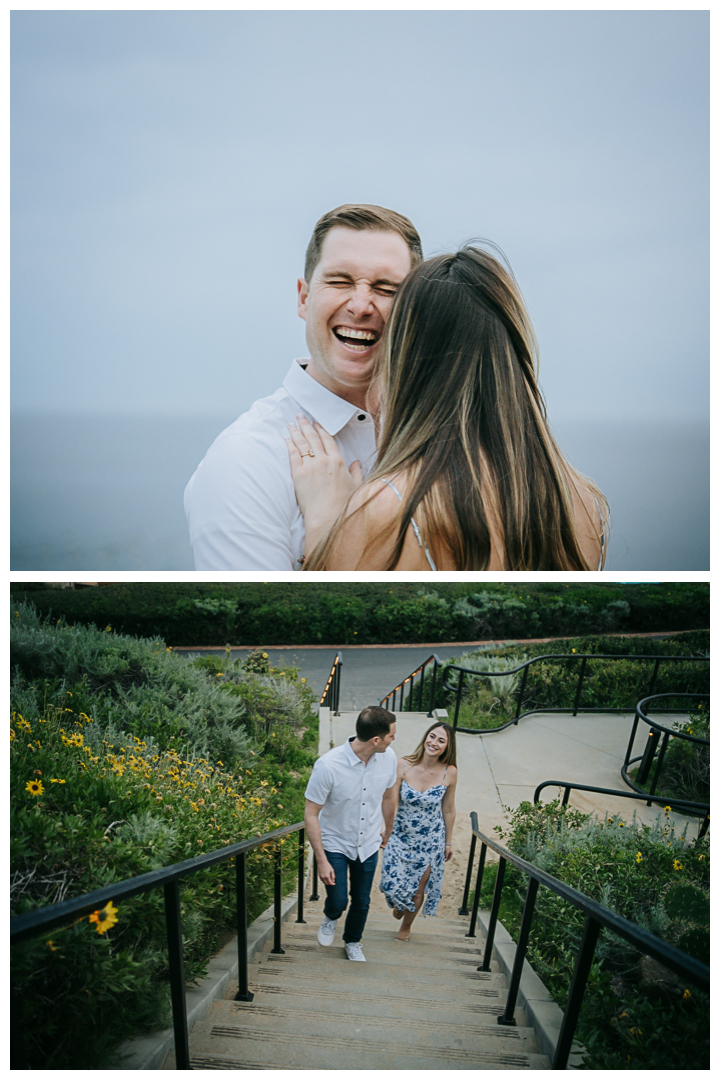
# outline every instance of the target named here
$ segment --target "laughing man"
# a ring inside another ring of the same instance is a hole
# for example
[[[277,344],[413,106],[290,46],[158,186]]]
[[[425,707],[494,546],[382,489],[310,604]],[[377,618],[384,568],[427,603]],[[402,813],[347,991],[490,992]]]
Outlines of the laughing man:
[[[306,253],[305,276],[298,280],[298,313],[305,321],[309,359],[294,360],[281,388],[269,397],[257,401],[215,440],[187,485],[184,500],[196,570],[301,570],[306,533],[293,488],[286,442],[287,428],[300,414],[321,424],[335,439],[347,465],[367,475],[375,456],[375,435],[366,397],[381,339],[396,290],[411,268],[423,260],[420,238],[410,221],[398,213],[374,205],[344,205],[324,215],[316,225]]]

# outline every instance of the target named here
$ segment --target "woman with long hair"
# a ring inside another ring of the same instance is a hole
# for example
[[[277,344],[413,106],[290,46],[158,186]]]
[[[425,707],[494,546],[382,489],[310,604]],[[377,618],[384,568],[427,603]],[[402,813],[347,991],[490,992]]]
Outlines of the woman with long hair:
[[[601,492],[565,460],[550,431],[536,375],[537,351],[531,324],[514,276],[494,257],[479,247],[467,246],[456,253],[435,257],[413,268],[399,288],[386,329],[370,397],[375,403],[379,437],[376,464],[363,482],[357,467],[348,469],[328,432],[300,417],[288,441],[293,480],[306,528],[305,570],[593,570],[604,568],[607,509]]]
[[[425,914],[435,916],[440,899],[444,865],[453,855],[452,835],[455,818],[455,791],[457,779],[455,731],[447,724],[440,722],[430,726],[414,753],[398,760],[397,780],[394,791],[397,809],[392,833],[383,854],[380,888],[397,919],[402,920],[397,936],[397,940],[408,941],[413,922],[425,902]]]

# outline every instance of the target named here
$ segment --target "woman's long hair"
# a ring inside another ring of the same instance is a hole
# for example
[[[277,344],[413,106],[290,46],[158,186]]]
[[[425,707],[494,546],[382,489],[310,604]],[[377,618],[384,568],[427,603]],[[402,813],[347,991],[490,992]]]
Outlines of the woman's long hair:
[[[456,766],[457,757],[456,740],[456,734],[453,728],[448,724],[441,721],[433,724],[427,729],[415,751],[408,755],[404,755],[406,761],[411,767],[421,763],[424,754],[425,742],[430,733],[439,728],[444,729],[448,740],[445,750],[438,758],[438,762],[450,766]]]
[[[377,462],[364,485],[383,477],[405,476],[403,501],[377,542],[399,530],[387,571],[396,568],[412,517],[419,514],[424,537],[431,551],[444,547],[457,570],[486,570],[495,546],[508,570],[590,570],[576,535],[572,488],[580,478],[565,460],[548,428],[544,401],[536,379],[536,344],[532,327],[515,279],[496,258],[478,247],[467,246],[456,253],[434,257],[412,269],[396,294],[374,380],[381,411]],[[324,569],[341,528],[353,515],[342,514],[326,538],[308,557],[304,569]],[[583,478],[603,506],[603,496]]]

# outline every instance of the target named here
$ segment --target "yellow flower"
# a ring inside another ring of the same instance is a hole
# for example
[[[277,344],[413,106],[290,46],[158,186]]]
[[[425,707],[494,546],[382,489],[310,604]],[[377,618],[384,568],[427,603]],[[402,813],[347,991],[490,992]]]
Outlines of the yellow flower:
[[[576,649],[574,648],[571,649],[572,653],[575,653],[576,651]]]
[[[46,943],[48,947],[51,951],[57,951],[57,947],[54,944],[53,940],[49,939]],[[688,993],[687,990],[686,993]]]
[[[641,852],[638,852],[636,858],[636,863],[640,863],[643,859]]]
[[[629,1029],[631,1035],[642,1035],[642,1029],[632,1027]]]
[[[690,993],[689,989],[685,989],[682,996],[683,1000],[690,1000],[692,996],[691,991]]]
[[[58,779],[52,778],[49,782],[54,783],[64,784],[67,782],[63,779]]]
[[[664,811],[666,814],[670,812],[671,812],[671,805],[670,807],[669,805],[664,807]]]
[[[105,629],[106,632],[111,632],[112,629],[110,625],[107,625]]]
[[[42,795],[44,792],[44,788],[41,782],[36,780],[29,780],[26,784],[25,790],[29,793],[36,796]]]
[[[267,652],[263,652],[262,654],[262,658],[267,660],[268,656]]]
[[[683,868],[681,863],[680,863],[678,859],[675,859],[673,865],[674,869],[677,871],[682,869]]]
[[[300,681],[302,682],[300,683],[304,683],[306,682],[306,678],[302,677]]]
[[[103,934],[114,925],[118,922],[117,915],[117,907],[116,909],[110,900],[102,910],[93,912],[89,917],[89,921],[97,924],[96,929],[99,934]]]
[[[268,786],[268,781],[261,781],[259,786],[266,787]]]

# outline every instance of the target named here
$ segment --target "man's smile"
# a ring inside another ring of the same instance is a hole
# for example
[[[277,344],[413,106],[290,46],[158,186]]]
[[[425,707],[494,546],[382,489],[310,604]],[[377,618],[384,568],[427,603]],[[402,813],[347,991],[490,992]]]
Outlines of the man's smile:
[[[354,352],[364,352],[368,350],[379,340],[380,334],[378,331],[370,329],[360,329],[342,325],[331,328],[336,337],[345,347]]]

